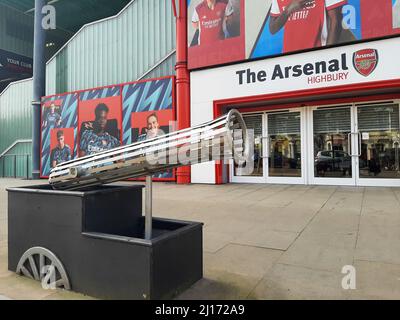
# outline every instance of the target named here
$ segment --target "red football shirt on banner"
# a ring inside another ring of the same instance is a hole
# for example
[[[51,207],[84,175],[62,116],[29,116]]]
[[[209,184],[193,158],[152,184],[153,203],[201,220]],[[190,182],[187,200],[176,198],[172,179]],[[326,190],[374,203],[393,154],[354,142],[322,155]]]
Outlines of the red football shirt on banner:
[[[311,0],[303,10],[292,13],[288,20],[284,26],[284,43],[283,48],[284,52],[288,52],[318,47],[326,44],[327,34],[326,11],[334,9],[347,3],[347,0]],[[271,16],[278,17],[293,0],[272,0]]]
[[[362,39],[366,39],[390,35],[399,32],[392,28],[396,25],[392,22],[395,15],[393,11],[395,7],[392,4],[392,0],[383,0],[379,1],[375,0],[364,0],[360,2],[361,10]]]
[[[194,11],[192,19],[192,23],[199,23],[200,39],[199,44],[202,45],[209,44],[216,41],[225,39],[223,28],[223,25],[225,17],[230,16],[233,12],[232,6],[225,1],[217,0],[215,4],[213,10],[209,7],[206,0],[205,0],[197,6]]]

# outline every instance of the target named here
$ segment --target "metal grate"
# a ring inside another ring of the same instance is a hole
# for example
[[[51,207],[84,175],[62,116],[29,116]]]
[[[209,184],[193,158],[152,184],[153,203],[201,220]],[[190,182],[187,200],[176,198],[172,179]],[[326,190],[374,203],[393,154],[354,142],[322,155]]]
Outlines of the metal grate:
[[[351,132],[351,113],[350,108],[342,108],[338,109],[325,109],[315,110],[313,114],[313,120],[314,132],[315,134],[324,133],[346,133]]]
[[[268,117],[268,135],[279,135],[300,134],[300,129],[301,121],[300,112],[287,112],[289,113],[269,114]]]
[[[399,105],[395,104],[389,104],[391,105],[386,105],[376,106],[378,105],[358,107],[358,125],[360,131],[386,131],[399,130]]]
[[[246,125],[248,129],[253,130],[254,130],[254,136],[262,136],[262,115],[258,114],[259,115],[245,115],[243,118]]]

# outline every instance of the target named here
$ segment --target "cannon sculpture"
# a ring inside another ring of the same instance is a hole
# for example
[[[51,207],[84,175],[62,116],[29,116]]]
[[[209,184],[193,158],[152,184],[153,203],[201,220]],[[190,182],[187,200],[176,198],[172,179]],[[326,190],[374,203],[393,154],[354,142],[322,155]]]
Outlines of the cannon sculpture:
[[[156,299],[171,298],[203,277],[202,244],[202,223],[156,218],[152,218],[152,175],[173,168],[215,160],[226,161],[233,159],[239,167],[249,162],[250,153],[249,133],[241,114],[233,109],[228,114],[204,124],[81,158],[58,165],[50,174],[49,185],[8,189],[9,197],[8,219],[9,223],[9,270],[42,282],[45,287],[59,287],[105,299]],[[146,176],[145,217],[142,216],[142,185],[118,186],[109,183]]]

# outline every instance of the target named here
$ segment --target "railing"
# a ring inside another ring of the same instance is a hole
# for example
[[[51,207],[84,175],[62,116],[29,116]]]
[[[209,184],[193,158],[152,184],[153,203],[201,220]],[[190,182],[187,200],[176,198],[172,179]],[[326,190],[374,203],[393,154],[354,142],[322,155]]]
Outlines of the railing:
[[[30,175],[31,155],[29,154],[7,154],[0,158],[1,178],[24,178],[28,179],[32,176]]]
[[[0,167],[1,173],[0,178],[24,178],[29,179],[31,176],[30,172],[31,172],[31,154],[5,154],[0,159]]]
[[[10,152],[18,145],[30,143],[33,141],[29,139],[22,139],[16,141],[0,154],[0,178],[24,178],[29,179],[31,176],[31,154],[7,154]],[[26,152],[25,150],[21,152]]]

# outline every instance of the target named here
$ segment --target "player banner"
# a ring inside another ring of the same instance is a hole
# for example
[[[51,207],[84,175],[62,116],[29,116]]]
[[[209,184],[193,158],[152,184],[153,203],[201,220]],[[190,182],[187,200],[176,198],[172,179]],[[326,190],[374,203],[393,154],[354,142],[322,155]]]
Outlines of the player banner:
[[[60,95],[42,98],[42,104],[41,121],[42,125],[41,142],[41,176],[48,176],[52,168],[62,162],[68,161],[76,157],[78,153],[77,144],[76,144],[78,132],[77,126],[78,122],[78,93],[69,93],[71,94]]]
[[[48,177],[52,168],[61,163],[81,157],[112,149],[119,146],[141,141],[170,132],[172,130],[171,125],[176,118],[175,114],[174,93],[174,77],[166,77],[159,79],[155,79],[100,88],[84,90],[66,94],[46,97],[42,98],[42,120],[41,177]],[[174,170],[156,175],[155,180],[169,181],[175,179]]]
[[[175,115],[173,82],[171,78],[165,78],[154,82],[148,82],[148,81],[129,84],[123,86],[123,116],[124,120],[123,127],[123,141],[124,145],[147,140],[176,130],[172,125],[176,119]],[[154,178],[173,180],[175,179],[175,170],[170,170],[162,173],[155,174]]]
[[[195,69],[215,65],[254,59],[307,50],[332,45],[342,44],[400,34],[400,0],[265,0],[261,1],[247,0],[188,0],[188,41],[189,69]]]
[[[108,87],[108,88],[88,90],[80,93],[79,108],[79,157],[90,155],[115,148],[121,145],[122,140],[121,129],[122,122],[120,86]]]

